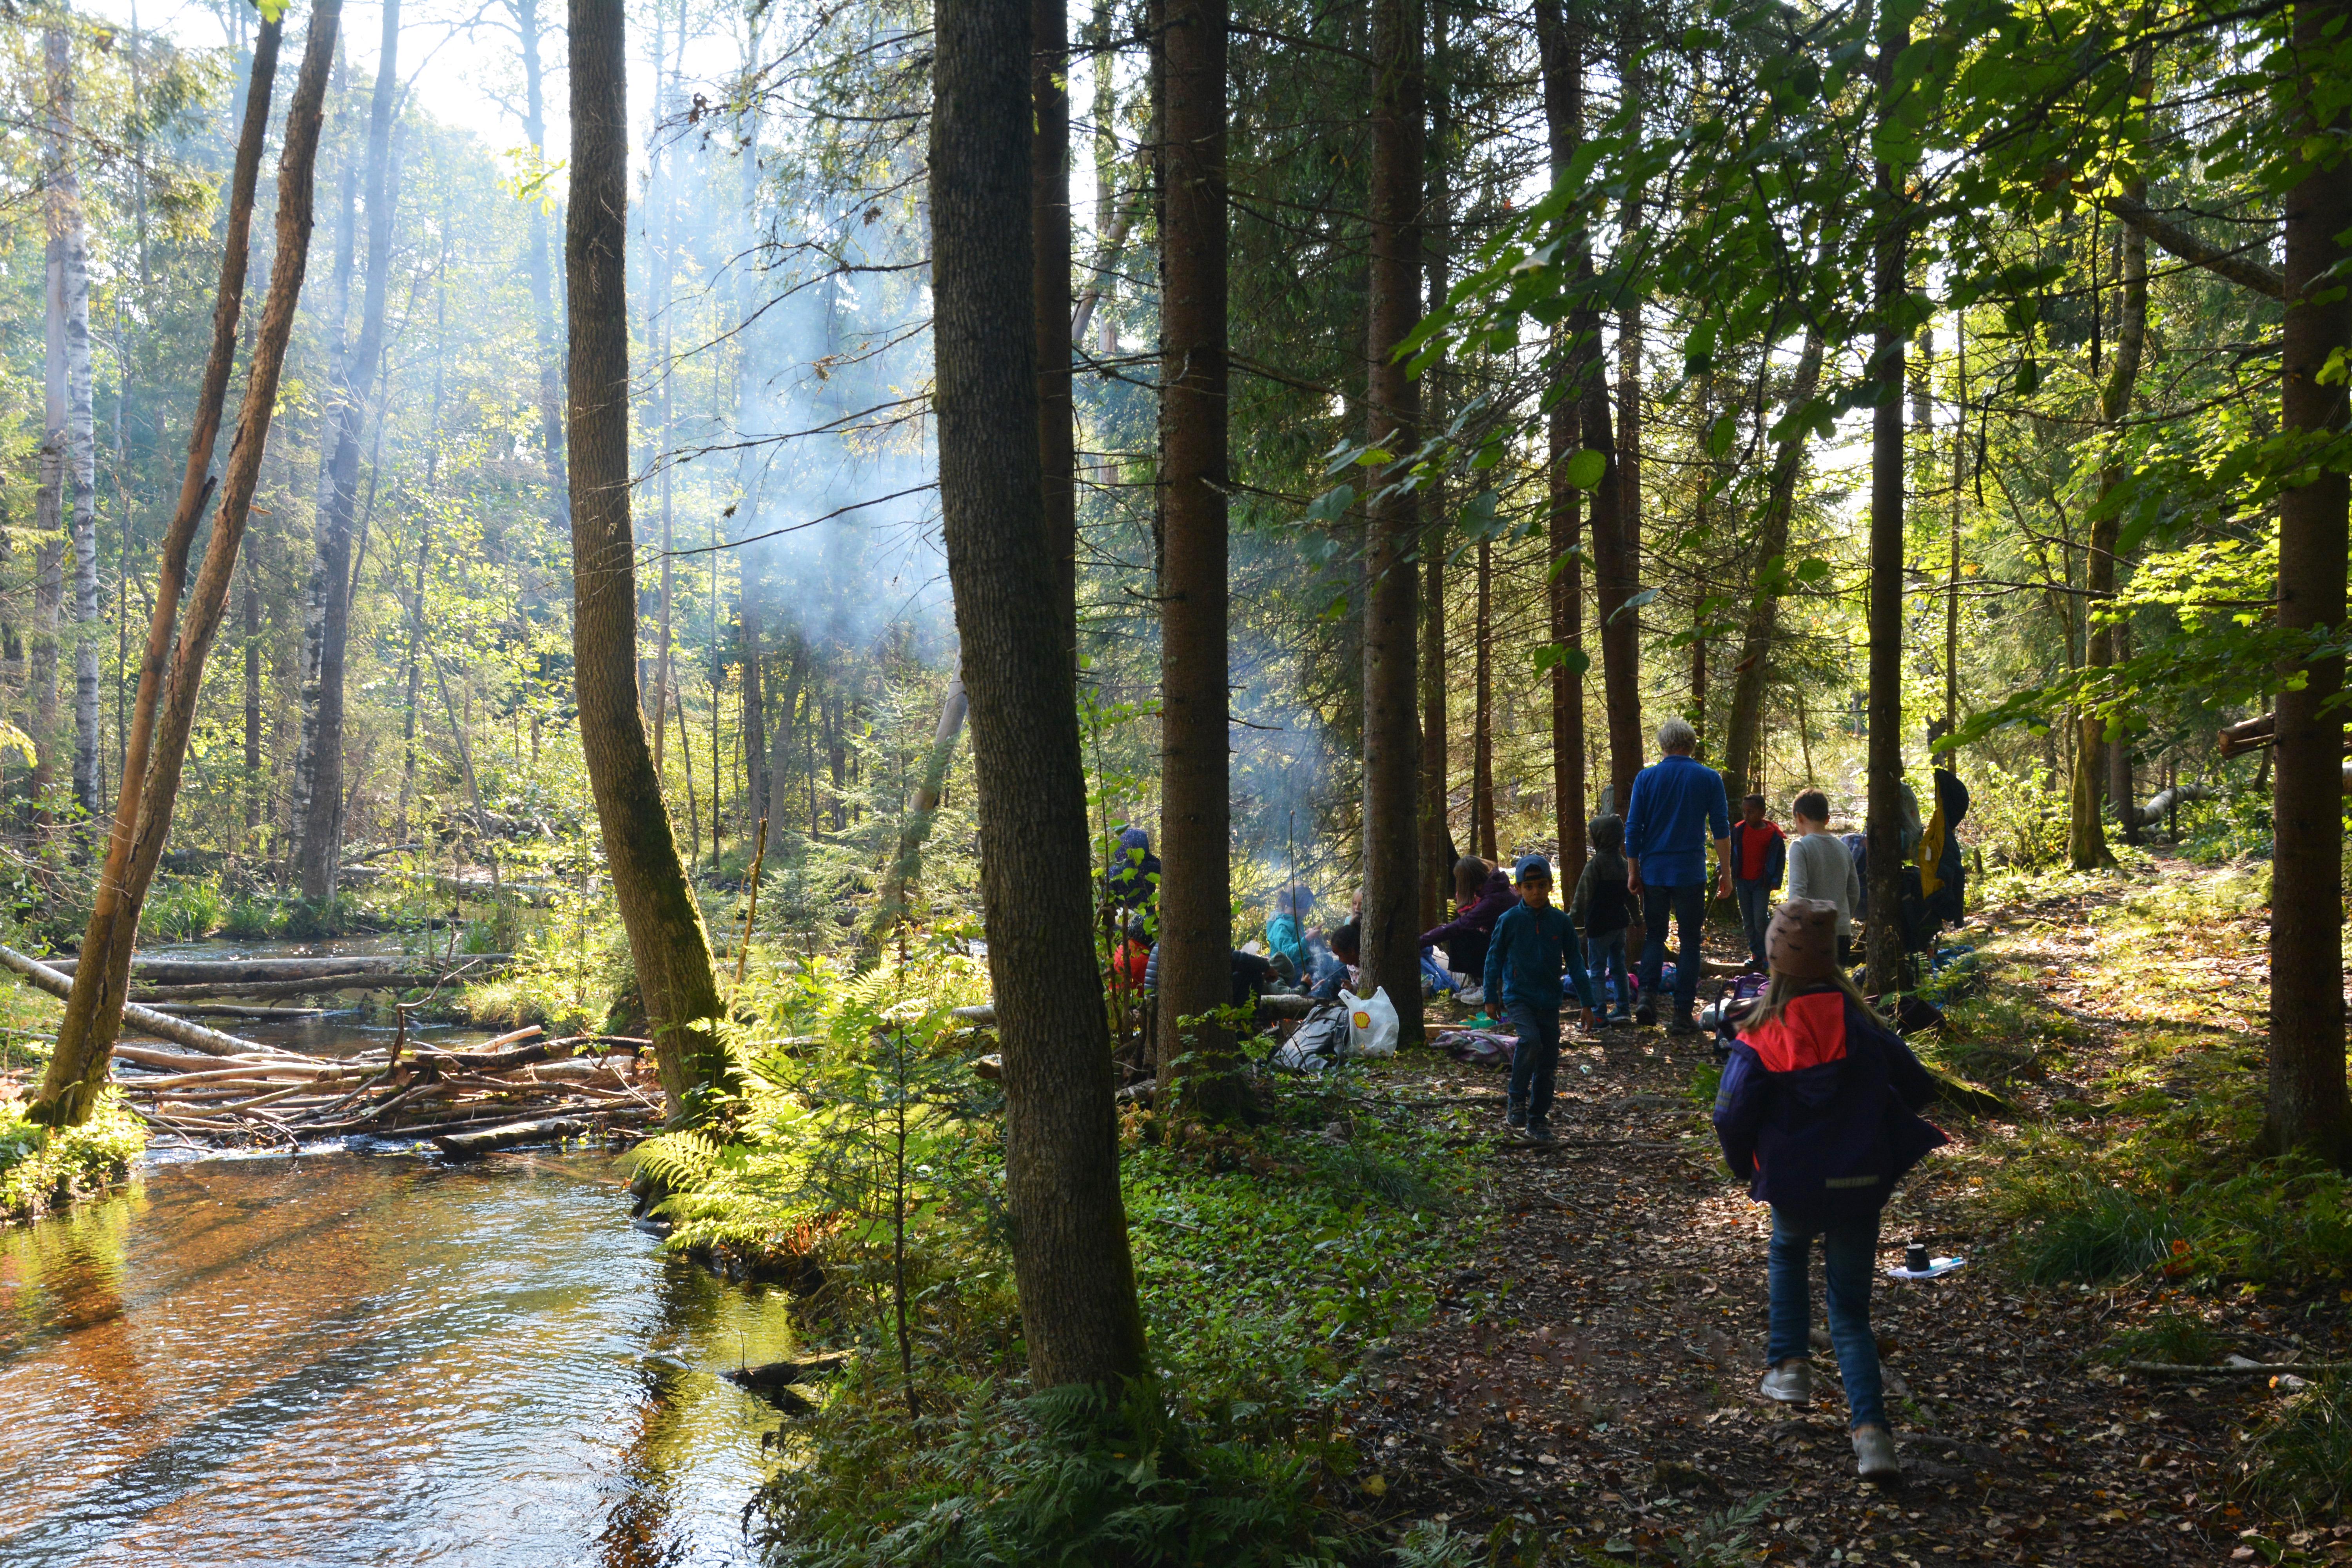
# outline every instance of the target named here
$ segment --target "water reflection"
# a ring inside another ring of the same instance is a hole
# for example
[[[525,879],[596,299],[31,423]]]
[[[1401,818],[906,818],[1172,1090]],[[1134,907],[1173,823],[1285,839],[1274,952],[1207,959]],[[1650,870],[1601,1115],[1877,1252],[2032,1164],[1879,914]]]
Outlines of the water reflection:
[[[740,1511],[766,1467],[760,1440],[779,1416],[716,1373],[788,1353],[782,1303],[656,1256],[655,1240],[625,1225],[625,1198],[604,1158],[514,1156],[457,1169],[410,1159],[342,1154],[160,1166],[131,1192],[0,1237],[0,1563],[47,1563],[602,1564],[614,1568],[746,1563]]]

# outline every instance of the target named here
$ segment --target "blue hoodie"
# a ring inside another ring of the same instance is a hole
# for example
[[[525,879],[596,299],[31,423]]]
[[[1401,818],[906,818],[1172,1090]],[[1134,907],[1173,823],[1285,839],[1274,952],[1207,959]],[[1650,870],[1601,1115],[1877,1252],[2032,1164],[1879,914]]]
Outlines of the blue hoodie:
[[[1489,1007],[1517,1005],[1557,1011],[1564,999],[1563,969],[1573,978],[1580,1003],[1588,1010],[1595,1008],[1593,991],[1566,911],[1549,904],[1538,910],[1521,903],[1506,911],[1496,923],[1490,941],[1484,976],[1485,994]]]

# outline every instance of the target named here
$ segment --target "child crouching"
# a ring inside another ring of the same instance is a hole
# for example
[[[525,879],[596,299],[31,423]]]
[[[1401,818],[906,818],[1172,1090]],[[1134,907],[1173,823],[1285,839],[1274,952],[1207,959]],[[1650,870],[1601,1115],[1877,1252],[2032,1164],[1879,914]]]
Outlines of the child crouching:
[[[1767,932],[1768,988],[1731,1049],[1714,1109],[1714,1121],[1728,1165],[1773,1212],[1769,1256],[1769,1332],[1763,1394],[1784,1404],[1810,1404],[1811,1244],[1817,1235],[1822,1243],[1829,1326],[1849,1407],[1858,1473],[1864,1479],[1890,1480],[1901,1473],[1885,1418],[1879,1359],[1868,1313],[1875,1272],[1879,1216],[1895,1182],[1946,1136],[1916,1114],[1935,1095],[1937,1083],[1901,1040],[1886,1029],[1836,963],[1836,906],[1822,900],[1792,900],[1775,910]]]

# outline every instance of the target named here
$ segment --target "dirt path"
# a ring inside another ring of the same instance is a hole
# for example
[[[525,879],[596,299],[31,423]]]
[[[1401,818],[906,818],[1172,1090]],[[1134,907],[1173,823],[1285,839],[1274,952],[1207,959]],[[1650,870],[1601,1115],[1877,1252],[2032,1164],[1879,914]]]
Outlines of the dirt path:
[[[1767,1214],[1726,1177],[1692,1079],[1711,1056],[1706,1040],[1669,1041],[1660,1030],[1622,1028],[1567,1043],[1552,1149],[1510,1148],[1495,1157],[1499,1221],[1481,1252],[1445,1281],[1440,1312],[1428,1329],[1396,1341],[1348,1418],[1386,1513],[1485,1534],[1499,1525],[1526,1538],[1520,1561],[1864,1563],[2190,1563],[2258,1560],[2237,1538],[2254,1522],[2221,1491],[2219,1469],[2259,1385],[2168,1383],[2114,1373],[2090,1360],[2126,1302],[2145,1302],[2148,1289],[2021,1291],[1988,1266],[1916,1284],[1879,1279],[1873,1307],[1907,1483],[1888,1491],[1856,1481],[1834,1363],[1822,1331],[1815,1253],[1816,1403],[1801,1411],[1762,1400]],[[1994,1239],[1973,1228],[1957,1162],[1935,1155],[1896,1196],[1881,1227],[1885,1265],[1914,1237],[1968,1258]],[[1442,1095],[1489,1094],[1500,1142],[1501,1074],[1423,1058],[1414,1078]],[[2323,1528],[2294,1542],[2330,1561],[2352,1542]],[[1981,1130],[1937,1115],[1961,1148]]]

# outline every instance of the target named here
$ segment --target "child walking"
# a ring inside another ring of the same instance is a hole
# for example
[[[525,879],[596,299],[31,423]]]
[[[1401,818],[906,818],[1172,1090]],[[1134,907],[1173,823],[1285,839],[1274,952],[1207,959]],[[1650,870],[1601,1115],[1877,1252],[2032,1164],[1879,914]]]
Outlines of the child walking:
[[[1836,908],[1823,900],[1790,900],[1776,910],[1766,933],[1770,980],[1726,1063],[1713,1117],[1727,1164],[1773,1212],[1769,1257],[1769,1364],[1760,1390],[1768,1398],[1792,1405],[1810,1404],[1811,1247],[1816,1236],[1822,1241],[1828,1321],[1849,1409],[1858,1474],[1866,1480],[1890,1480],[1901,1473],[1885,1411],[1880,1362],[1869,1316],[1881,1212],[1895,1182],[1946,1136],[1916,1113],[1934,1098],[1936,1082],[1902,1041],[1885,1027],[1836,963]]]
[[[1786,867],[1787,843],[1778,825],[1769,819],[1766,796],[1751,793],[1743,799],[1740,819],[1731,826],[1727,866],[1751,956],[1751,968],[1766,969],[1765,934],[1771,912],[1773,892],[1780,887]]]
[[[1517,1032],[1509,1086],[1507,1125],[1538,1143],[1553,1140],[1548,1121],[1559,1049],[1563,970],[1574,981],[1586,1028],[1597,1026],[1591,988],[1567,914],[1551,905],[1552,872],[1547,858],[1533,853],[1517,861],[1515,880],[1520,901],[1498,919],[1490,940],[1483,975],[1488,1006],[1500,1006]]]
[[[1622,854],[1623,825],[1622,817],[1610,813],[1591,820],[1587,831],[1592,851],[1578,880],[1569,911],[1572,925],[1582,933],[1584,957],[1599,1012],[1609,1021],[1610,985],[1613,981],[1616,1007],[1613,1022],[1630,1023],[1634,1014],[1628,971],[1626,943],[1633,900],[1627,885],[1628,866]]]

